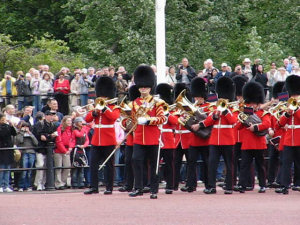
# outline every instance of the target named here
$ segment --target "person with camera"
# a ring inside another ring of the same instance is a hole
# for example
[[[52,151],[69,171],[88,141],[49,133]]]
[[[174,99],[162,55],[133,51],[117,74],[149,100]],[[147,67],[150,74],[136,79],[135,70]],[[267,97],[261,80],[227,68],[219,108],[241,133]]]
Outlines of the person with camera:
[[[29,86],[29,82],[26,80],[25,79],[24,75],[22,71],[18,71],[17,73],[18,77],[17,81],[15,83],[16,89],[17,87],[18,98],[17,96],[18,104],[18,110],[22,110],[24,107],[28,105],[27,99],[26,95],[30,95],[31,94]]]
[[[43,120],[39,121],[34,125],[33,132],[39,143],[40,149],[37,149],[36,158],[36,168],[43,168],[46,164],[47,144],[51,142],[55,142],[55,138],[59,135],[58,134],[56,130],[57,128],[53,122],[56,112],[55,112],[48,110],[45,113],[45,117]],[[37,170],[35,180],[35,185],[37,186],[37,190],[41,191],[45,189],[46,175],[44,170]]]
[[[176,79],[178,83],[185,83],[189,88],[192,79],[197,76],[195,71],[194,68],[189,65],[189,62],[187,58],[183,58],[182,60],[182,64],[179,68],[176,75]]]
[[[38,145],[38,141],[35,136],[31,133],[30,128],[30,124],[22,120],[21,120],[18,125],[19,130],[16,137],[16,145],[19,147],[34,147]],[[33,168],[34,166],[35,161],[36,157],[36,153],[34,149],[27,149],[22,151],[21,164],[22,168]],[[21,175],[18,186],[19,188],[18,192],[23,192],[23,190],[32,191],[31,179],[32,171],[30,170],[24,170]]]

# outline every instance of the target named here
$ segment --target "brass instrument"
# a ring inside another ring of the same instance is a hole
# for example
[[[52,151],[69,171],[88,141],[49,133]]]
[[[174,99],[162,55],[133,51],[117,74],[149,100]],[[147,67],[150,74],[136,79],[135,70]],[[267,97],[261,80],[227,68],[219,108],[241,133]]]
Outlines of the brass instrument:
[[[112,104],[117,102],[118,100],[118,98],[108,99],[101,97],[99,97],[95,99],[95,109],[97,110],[101,110],[106,106],[109,104]]]
[[[119,105],[119,108],[120,106],[122,116],[126,117],[131,115],[132,106],[128,105],[131,103],[127,104],[126,105],[125,98],[126,100],[126,95],[121,101]]]
[[[194,115],[195,112],[198,111],[196,107],[186,98],[186,90],[183,90],[178,96],[175,101],[176,107],[191,115]]]
[[[94,100],[93,102],[83,106],[79,107],[80,106],[76,107],[76,111],[75,109],[76,113],[77,113],[81,116],[82,116],[88,112],[95,109],[94,104]]]
[[[298,108],[300,99],[292,97],[290,97],[287,102],[287,107],[288,109],[293,111],[297,109]]]

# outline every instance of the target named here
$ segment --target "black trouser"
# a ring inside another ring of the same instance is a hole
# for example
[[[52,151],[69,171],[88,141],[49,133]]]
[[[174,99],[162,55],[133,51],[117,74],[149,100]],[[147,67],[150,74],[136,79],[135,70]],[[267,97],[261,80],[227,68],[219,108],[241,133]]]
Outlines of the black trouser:
[[[115,146],[111,145],[113,146],[92,146],[91,153],[91,187],[97,189],[98,191],[98,181],[99,183],[98,173],[100,162],[104,162],[111,153]],[[107,162],[105,166],[106,166],[107,170],[104,174],[106,176],[105,180],[107,181],[106,186],[106,190],[108,190],[112,191],[113,189],[114,169],[114,156],[112,156]]]
[[[178,189],[179,184],[180,180],[180,171],[182,163],[182,159],[184,155],[185,156],[187,161],[187,167],[189,162],[188,149],[182,149],[181,145],[178,145],[178,146],[175,151],[175,165],[174,184],[174,188],[175,190]]]
[[[141,190],[143,189],[144,177],[144,165],[145,159],[149,159],[151,169],[150,174],[150,189],[151,193],[157,193],[158,191],[158,175],[156,175],[157,153],[158,155],[158,145],[141,145],[135,144],[133,147],[133,152],[132,159],[134,172],[135,184],[135,189],[137,190]]]
[[[64,115],[68,115],[69,113],[69,112],[68,95],[66,94],[62,94],[64,93],[57,92],[55,96],[56,101],[57,99],[58,105],[58,111],[62,113]]]
[[[133,150],[133,146],[126,146],[125,149],[125,184],[126,188],[131,189],[133,188],[134,177],[133,173],[132,158]]]
[[[216,145],[211,145],[209,148],[209,155],[208,182],[208,187],[211,188],[216,188],[216,178],[217,168],[220,160],[220,156],[222,155],[225,163],[226,169],[226,176],[225,180],[226,186],[226,190],[232,190],[233,182],[233,149],[234,145],[222,145],[218,146]]]
[[[263,148],[258,150],[242,150],[241,156],[242,154],[241,168],[240,179],[240,183],[242,187],[246,187],[247,185],[247,177],[248,175],[251,171],[251,167],[254,157],[257,171],[257,174],[259,182],[259,186],[261,187],[265,187],[266,185],[265,167],[264,164],[264,152]]]
[[[174,165],[173,161],[174,157],[174,149],[161,149],[160,159],[161,158],[163,158],[164,162],[165,162],[164,171],[166,182],[166,189],[173,189],[174,185],[173,183],[174,173]]]
[[[282,185],[287,188],[288,188],[291,182],[291,170],[292,164],[294,161],[294,172],[295,174],[299,174],[298,170],[300,169],[300,146],[290,147],[292,146],[286,146],[284,147],[282,164],[281,185]],[[297,183],[295,180],[294,183]]]
[[[233,184],[236,185],[237,185],[237,178],[240,172],[240,167],[241,151],[241,143],[239,142],[237,142],[234,147],[234,157],[233,174]]]
[[[279,184],[281,184],[282,170],[283,153],[283,151],[279,151],[279,166],[278,173],[276,178],[276,182]]]
[[[268,167],[268,178],[267,176],[268,183],[272,183],[274,182],[277,175],[278,170],[279,166],[279,152],[275,146],[271,144],[269,144],[268,147],[268,154],[269,158]]]
[[[190,146],[188,154],[189,156],[189,162],[187,172],[187,187],[197,187],[196,169],[198,156],[200,154],[203,161],[200,166],[201,176],[202,174],[204,184],[207,189],[208,187],[208,166],[209,150],[209,146]]]

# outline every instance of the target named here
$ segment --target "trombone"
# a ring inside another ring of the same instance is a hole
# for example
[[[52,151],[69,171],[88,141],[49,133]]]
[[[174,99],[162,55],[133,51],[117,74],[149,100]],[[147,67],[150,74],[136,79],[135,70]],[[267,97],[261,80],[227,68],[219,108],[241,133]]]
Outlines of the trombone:
[[[101,110],[109,104],[112,104],[117,102],[118,100],[118,98],[108,99],[101,97],[99,97],[95,99],[95,110]]]

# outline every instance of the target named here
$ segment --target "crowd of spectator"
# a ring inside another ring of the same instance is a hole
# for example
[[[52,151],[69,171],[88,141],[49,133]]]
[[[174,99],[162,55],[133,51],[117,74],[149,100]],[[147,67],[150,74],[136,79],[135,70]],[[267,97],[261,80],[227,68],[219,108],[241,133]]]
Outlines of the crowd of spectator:
[[[115,82],[120,100],[124,97],[130,86],[134,84],[133,76],[121,65],[117,70],[113,67],[105,67],[97,69],[90,67],[86,69],[75,68],[73,72],[64,66],[57,74],[52,73],[48,65],[41,65],[36,68],[32,68],[26,73],[18,71],[15,77],[11,71],[6,71],[0,85],[0,103],[2,112],[0,116],[0,148],[4,149],[10,147],[28,147],[21,151],[22,157],[17,164],[14,159],[14,150],[0,150],[0,169],[9,169],[13,167],[30,168],[41,168],[46,166],[46,159],[47,143],[54,142],[54,167],[65,167],[69,169],[55,169],[55,188],[64,190],[68,185],[74,188],[83,188],[90,185],[90,175],[88,167],[74,167],[70,169],[74,162],[75,151],[84,149],[88,161],[90,140],[93,133],[93,124],[88,124],[83,120],[85,111],[83,106],[88,106],[95,97],[95,82],[99,76],[111,76]],[[235,65],[233,70],[226,62],[222,62],[220,69],[216,68],[212,60],[208,58],[204,63],[204,69],[196,71],[190,64],[187,58],[183,58],[179,65],[166,68],[165,82],[173,86],[178,82],[182,82],[190,86],[191,80],[195,77],[201,77],[207,82],[208,92],[214,93],[217,80],[223,76],[233,77],[238,76],[244,76],[249,81],[254,80],[262,84],[265,88],[267,97],[271,98],[273,85],[278,81],[284,81],[291,74],[300,75],[299,65],[295,57],[287,57],[279,66],[272,61],[269,71],[265,72],[261,59],[255,59],[253,65],[249,58],[245,58],[241,64]],[[45,170],[25,170],[19,173],[15,173],[13,187],[20,191],[31,191],[34,187],[38,190],[45,190]],[[11,184],[11,171],[0,171],[0,192],[9,192],[13,191]],[[124,137],[124,132],[116,122],[116,137]],[[122,182],[122,171],[118,168],[116,172],[116,179],[118,183]],[[116,152],[117,157],[115,163],[120,163],[121,149]],[[152,65],[152,69],[156,72],[156,66]],[[71,182],[67,182],[68,177],[72,178]]]

